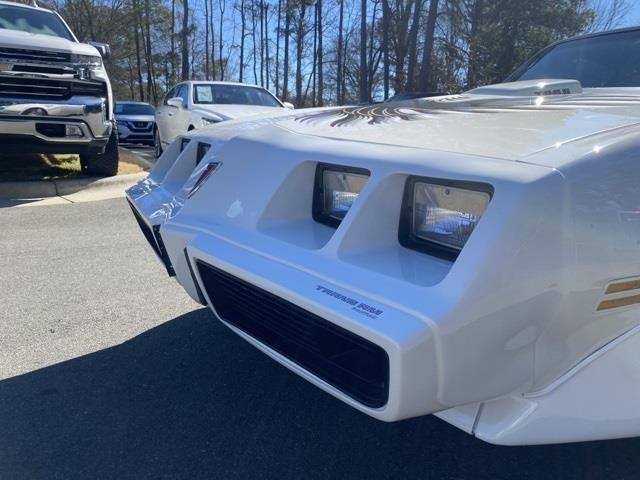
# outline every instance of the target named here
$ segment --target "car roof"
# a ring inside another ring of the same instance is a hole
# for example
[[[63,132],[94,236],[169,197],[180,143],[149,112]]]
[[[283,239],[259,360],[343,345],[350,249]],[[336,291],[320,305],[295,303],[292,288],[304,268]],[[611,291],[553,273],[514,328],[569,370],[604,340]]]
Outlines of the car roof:
[[[224,85],[228,85],[243,86],[263,89],[265,88],[255,84],[243,83],[239,82],[221,81],[193,80],[182,82],[181,83],[203,84]]]
[[[595,37],[628,32],[640,31],[640,26],[630,26],[632,27],[627,27],[608,30],[583,34],[575,36],[555,42],[549,46],[556,45],[572,41]]]
[[[130,100],[118,100],[114,103],[121,104],[129,104],[146,105],[150,106],[152,105],[146,102]]]
[[[51,13],[55,13],[52,10],[40,7],[36,5],[31,5],[10,1],[0,0],[0,6],[8,6],[17,7],[34,10],[43,11]]]

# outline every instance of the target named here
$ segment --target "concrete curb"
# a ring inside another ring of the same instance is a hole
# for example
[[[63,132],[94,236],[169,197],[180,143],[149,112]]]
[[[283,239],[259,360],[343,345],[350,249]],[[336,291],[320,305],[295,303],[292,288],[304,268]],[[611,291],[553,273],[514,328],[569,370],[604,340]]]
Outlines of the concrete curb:
[[[123,196],[125,190],[147,176],[148,172],[139,173],[103,178],[95,178],[87,177],[46,181],[16,182],[7,182],[0,183],[0,200],[5,200],[40,199],[54,197],[62,197],[70,202],[95,200]]]

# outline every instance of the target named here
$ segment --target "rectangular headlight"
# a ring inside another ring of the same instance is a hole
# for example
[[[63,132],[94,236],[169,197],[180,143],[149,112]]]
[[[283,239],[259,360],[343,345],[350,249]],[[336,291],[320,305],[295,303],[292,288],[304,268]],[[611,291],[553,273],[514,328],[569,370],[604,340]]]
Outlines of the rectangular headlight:
[[[319,222],[334,227],[339,225],[351,207],[369,178],[370,172],[365,169],[324,164],[318,164],[316,169],[314,197],[313,202],[313,218]]]
[[[405,188],[403,214],[401,219],[399,239],[403,246],[424,251],[443,258],[454,260],[466,243],[483,215],[491,199],[493,190],[490,185],[471,182],[460,182],[410,177]]]

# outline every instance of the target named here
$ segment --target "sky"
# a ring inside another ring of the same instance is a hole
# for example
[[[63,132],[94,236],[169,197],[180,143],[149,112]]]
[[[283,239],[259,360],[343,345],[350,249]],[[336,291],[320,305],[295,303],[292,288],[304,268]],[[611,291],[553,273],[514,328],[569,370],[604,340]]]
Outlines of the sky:
[[[630,11],[625,20],[619,27],[624,27],[640,25],[640,0],[630,0],[631,7]]]

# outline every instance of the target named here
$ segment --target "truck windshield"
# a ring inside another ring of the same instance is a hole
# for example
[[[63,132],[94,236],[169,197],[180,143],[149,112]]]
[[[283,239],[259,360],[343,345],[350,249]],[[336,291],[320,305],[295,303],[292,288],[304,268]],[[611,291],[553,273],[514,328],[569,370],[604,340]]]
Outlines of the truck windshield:
[[[65,38],[65,39],[74,41],[69,31],[57,15],[49,12],[30,8],[0,5],[0,29],[17,30],[37,34],[42,34]]]
[[[544,79],[572,79],[580,81],[583,87],[589,88],[608,87],[640,87],[640,30],[599,35],[565,42],[546,49],[523,65],[510,77],[508,81]]]
[[[194,84],[193,101],[197,104],[232,104],[264,106],[275,107],[283,107],[276,98],[267,91],[261,88],[239,85],[211,84]]]

